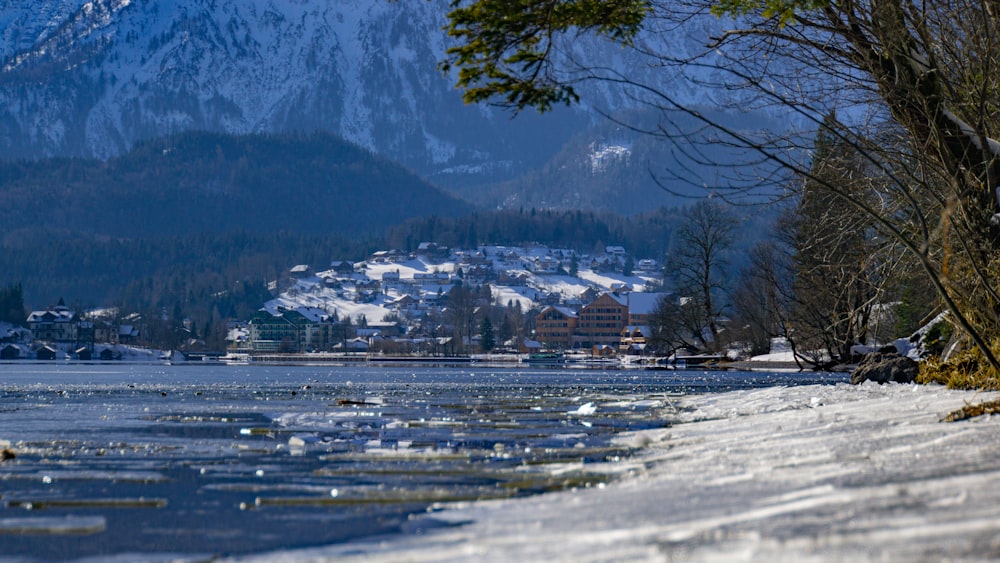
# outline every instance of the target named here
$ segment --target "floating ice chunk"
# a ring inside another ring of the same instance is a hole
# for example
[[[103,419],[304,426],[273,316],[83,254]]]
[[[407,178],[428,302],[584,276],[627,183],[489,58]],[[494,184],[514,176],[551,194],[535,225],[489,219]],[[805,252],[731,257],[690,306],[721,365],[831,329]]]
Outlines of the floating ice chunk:
[[[597,410],[596,404],[595,406],[593,402],[587,402],[576,409],[568,412],[568,414],[573,415],[590,415],[594,414]]]
[[[290,437],[288,441],[289,448],[304,448],[309,444],[313,444],[319,442],[319,436],[312,434],[297,434]]]
[[[61,517],[0,518],[0,535],[46,534],[51,535],[77,535],[102,533],[106,528],[106,521],[104,517],[96,516],[80,517],[69,516]]]

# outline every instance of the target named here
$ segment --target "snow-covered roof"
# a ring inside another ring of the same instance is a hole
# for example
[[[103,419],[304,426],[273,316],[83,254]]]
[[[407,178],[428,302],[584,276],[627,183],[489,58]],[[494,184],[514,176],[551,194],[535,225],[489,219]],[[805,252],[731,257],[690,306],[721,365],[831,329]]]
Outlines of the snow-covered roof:
[[[75,316],[75,312],[64,306],[58,306],[50,309],[38,311],[32,311],[27,318],[27,322],[70,322]]]
[[[630,293],[627,297],[630,314],[645,315],[653,314],[661,298],[665,297],[668,294],[662,293]]]

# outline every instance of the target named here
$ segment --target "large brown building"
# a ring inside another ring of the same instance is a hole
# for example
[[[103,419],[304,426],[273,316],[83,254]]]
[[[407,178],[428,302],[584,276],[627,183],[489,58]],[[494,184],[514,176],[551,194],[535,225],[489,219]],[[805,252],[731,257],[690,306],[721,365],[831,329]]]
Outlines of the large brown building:
[[[632,293],[626,294],[604,293],[595,298],[591,303],[581,308],[578,313],[566,307],[552,306],[547,307],[535,317],[536,329],[536,340],[548,348],[571,348],[590,349],[596,346],[612,346],[617,349],[622,341],[623,330],[629,326],[644,326],[649,324],[650,317],[664,294],[654,293]]]
[[[573,342],[572,338],[577,325],[578,318],[575,312],[565,307],[549,306],[535,317],[536,332],[535,339],[546,347],[553,348],[570,348]]]
[[[604,293],[591,303],[583,307],[579,312],[577,325],[573,340],[574,347],[589,348],[602,345],[619,346],[622,330],[627,326],[629,318],[629,310],[627,300],[624,296],[617,295],[610,293]]]

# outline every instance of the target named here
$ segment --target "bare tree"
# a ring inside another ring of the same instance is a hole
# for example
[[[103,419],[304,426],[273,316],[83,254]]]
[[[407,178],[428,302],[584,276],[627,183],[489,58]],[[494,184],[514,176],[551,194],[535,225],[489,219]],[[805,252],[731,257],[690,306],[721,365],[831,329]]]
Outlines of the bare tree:
[[[732,247],[735,218],[722,202],[714,200],[701,200],[689,209],[687,218],[678,228],[672,241],[672,248],[665,274],[671,280],[674,292],[682,298],[678,312],[682,325],[700,343],[700,347],[707,350],[718,350],[720,333],[725,307],[724,273],[727,266],[727,251]]]
[[[791,251],[775,241],[757,243],[749,251],[749,265],[742,270],[737,286],[732,293],[734,314],[733,325],[738,334],[737,338],[752,356],[771,352],[771,341],[776,338],[785,338],[795,350],[794,337],[790,329],[793,298],[792,283],[794,276]]]
[[[985,361],[983,375],[997,386],[1000,364],[990,345],[1000,341],[1000,223],[997,218],[1000,177],[1000,72],[1000,6],[989,0],[950,0],[917,3],[904,0],[613,0],[607,2],[534,0],[513,5],[495,0],[455,1],[449,30],[460,42],[442,66],[459,69],[459,81],[469,101],[497,100],[517,108],[575,101],[581,81],[596,80],[613,83],[634,100],[662,112],[661,126],[644,130],[671,140],[684,139],[680,149],[698,159],[700,141],[746,149],[748,158],[741,163],[754,177],[774,173],[808,178],[841,202],[869,218],[879,233],[905,249],[924,272],[957,325],[977,347]],[[574,59],[572,47],[581,35],[597,36],[625,46],[646,57],[673,81],[685,79],[735,92],[741,107],[783,112],[803,129],[779,136],[733,128],[703,111],[677,102],[660,80],[639,81],[609,68]],[[854,147],[879,185],[873,197],[857,198],[855,191],[811,174],[809,138],[820,129]],[[705,50],[680,56],[653,39],[710,29]],[[732,187],[735,196],[754,186],[726,177],[716,188]],[[678,114],[702,125],[702,129],[677,130]],[[732,17],[723,21],[728,30],[706,22],[708,14]],[[842,120],[824,120],[835,109],[841,109]],[[711,69],[711,73],[683,74],[690,69]]]

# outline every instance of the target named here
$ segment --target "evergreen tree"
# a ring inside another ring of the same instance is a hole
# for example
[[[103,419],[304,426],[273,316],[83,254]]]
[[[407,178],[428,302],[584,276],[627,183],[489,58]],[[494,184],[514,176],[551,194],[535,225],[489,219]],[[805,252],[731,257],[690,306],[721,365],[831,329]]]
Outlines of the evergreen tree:
[[[0,289],[0,322],[5,322],[22,327],[26,321],[26,314],[23,297],[23,290],[20,283],[16,283]]]
[[[496,344],[495,339],[494,331],[492,323],[488,317],[485,317],[482,322],[480,327],[481,341],[481,345],[484,352],[489,352],[493,350]]]

